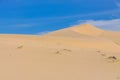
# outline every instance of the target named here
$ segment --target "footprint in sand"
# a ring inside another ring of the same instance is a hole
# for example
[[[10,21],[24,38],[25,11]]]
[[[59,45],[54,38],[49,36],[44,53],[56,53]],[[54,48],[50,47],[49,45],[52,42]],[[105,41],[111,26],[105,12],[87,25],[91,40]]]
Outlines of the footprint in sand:
[[[101,51],[99,50],[95,52],[97,52],[101,54],[100,55],[106,59],[107,59],[108,62],[116,62],[120,60],[115,56],[109,56],[104,53],[101,53]]]
[[[118,62],[120,60],[116,57],[118,56],[107,56],[106,54],[105,59],[107,59],[108,62]]]
[[[16,48],[18,49],[22,49],[23,47],[23,45],[21,45]]]
[[[68,53],[73,52],[69,49],[61,49],[63,50],[59,50],[56,52],[55,53],[60,55],[63,54],[70,54]]]
[[[101,53],[101,51],[99,50],[95,52]]]
[[[120,46],[120,43],[118,42],[113,42],[116,44]]]
[[[108,57],[107,58],[109,62],[114,62],[118,60],[116,56],[110,56]]]
[[[63,49],[63,51],[72,52],[70,49]]]
[[[106,54],[102,53],[104,54],[101,54],[101,56],[106,57]]]
[[[115,78],[118,80],[120,80],[120,77]]]
[[[99,50],[95,52],[100,53],[101,56],[106,57],[106,54],[103,53]]]
[[[62,52],[58,51],[54,53],[57,54],[61,55],[61,53]]]
[[[12,54],[9,54],[9,56],[12,56]]]

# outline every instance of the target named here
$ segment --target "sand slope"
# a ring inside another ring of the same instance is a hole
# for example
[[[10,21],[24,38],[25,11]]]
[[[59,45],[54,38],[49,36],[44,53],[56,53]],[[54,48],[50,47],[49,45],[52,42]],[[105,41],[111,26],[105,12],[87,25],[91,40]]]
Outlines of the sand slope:
[[[95,27],[89,24],[84,24],[86,25],[82,25],[68,28],[53,32],[43,36],[23,35],[13,35],[1,34],[0,37],[0,80],[120,80],[120,32],[114,32],[102,30]]]

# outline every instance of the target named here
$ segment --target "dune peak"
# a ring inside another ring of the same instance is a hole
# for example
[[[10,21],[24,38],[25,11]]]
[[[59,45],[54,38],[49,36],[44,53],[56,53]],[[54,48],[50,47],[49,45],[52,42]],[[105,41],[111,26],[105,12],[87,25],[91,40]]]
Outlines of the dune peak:
[[[83,25],[79,25],[71,27],[70,30],[77,32],[81,34],[93,36],[101,35],[104,31],[104,30],[98,28],[90,24],[81,24]]]
[[[83,35],[88,36],[96,36],[94,37],[101,35],[105,32],[106,32],[106,31],[98,28],[90,24],[84,24],[80,25],[77,25],[72,27],[59,30],[53,32],[48,34],[48,35],[55,36],[64,36],[69,37],[67,36],[71,37],[75,36],[73,37],[78,36],[85,36]]]

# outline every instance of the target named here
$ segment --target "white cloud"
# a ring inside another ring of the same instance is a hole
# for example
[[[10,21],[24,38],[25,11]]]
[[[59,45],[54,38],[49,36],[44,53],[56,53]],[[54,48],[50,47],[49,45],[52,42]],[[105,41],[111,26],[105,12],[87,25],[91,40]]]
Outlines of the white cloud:
[[[81,21],[80,19],[78,23],[82,24],[86,23],[84,24],[88,23],[103,29],[112,30],[119,30],[120,32],[120,19],[115,19],[111,20],[83,20]]]

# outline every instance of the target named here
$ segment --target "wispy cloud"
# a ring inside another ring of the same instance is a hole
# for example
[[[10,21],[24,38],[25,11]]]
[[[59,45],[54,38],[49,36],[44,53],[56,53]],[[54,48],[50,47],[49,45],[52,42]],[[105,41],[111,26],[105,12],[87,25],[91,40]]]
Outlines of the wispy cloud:
[[[120,0],[115,0],[115,4],[116,4],[119,9],[120,7]]]
[[[78,23],[80,24],[84,24],[88,23],[103,29],[112,30],[116,30],[114,31],[119,30],[120,30],[120,19],[114,19],[112,20],[79,20]]]
[[[29,27],[33,27],[38,25],[38,23],[22,23],[24,24],[20,24],[10,25],[17,28],[24,28]]]
[[[11,25],[11,26],[19,28],[31,27],[35,25],[31,24],[17,24],[15,25]]]
[[[51,31],[42,31],[44,32],[39,32],[35,35],[44,35],[50,33],[48,32],[53,32]]]

